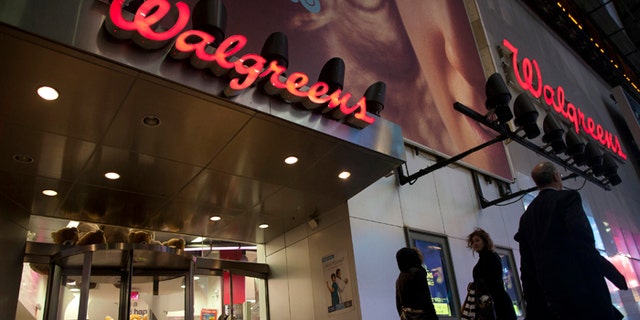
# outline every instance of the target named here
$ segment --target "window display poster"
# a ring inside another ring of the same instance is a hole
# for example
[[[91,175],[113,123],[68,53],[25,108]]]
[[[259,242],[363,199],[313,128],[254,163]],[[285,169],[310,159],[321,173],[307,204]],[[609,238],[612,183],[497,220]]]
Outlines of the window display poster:
[[[427,279],[433,304],[438,315],[443,316],[451,316],[452,314],[450,303],[452,300],[448,289],[447,278],[443,266],[444,257],[442,251],[443,249],[441,244],[434,242],[420,240],[416,240],[415,244],[422,254],[424,259],[423,266],[427,272]]]
[[[346,256],[344,253],[333,253],[322,258],[323,269],[326,286],[326,295],[327,310],[330,316],[336,314],[345,312],[352,309],[353,305],[350,277],[350,271]]]
[[[209,309],[203,308],[202,307],[201,312],[200,320],[217,320],[217,309]]]
[[[138,291],[132,291],[130,295],[130,314],[132,319],[143,319],[146,315],[148,318],[149,311],[149,307],[147,303],[143,300],[139,299],[140,296]]]

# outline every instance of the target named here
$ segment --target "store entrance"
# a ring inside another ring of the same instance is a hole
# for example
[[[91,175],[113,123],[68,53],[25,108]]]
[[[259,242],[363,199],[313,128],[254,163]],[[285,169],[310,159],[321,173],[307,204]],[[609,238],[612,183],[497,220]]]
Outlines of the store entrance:
[[[48,242],[28,241],[25,252],[19,302],[16,319],[51,319],[168,320],[199,319],[212,320],[249,320],[268,319],[266,290],[267,286],[268,265],[257,262],[256,246],[221,246],[202,239],[199,247],[191,244],[184,249],[155,244],[123,243],[110,243],[83,245],[64,245]]]

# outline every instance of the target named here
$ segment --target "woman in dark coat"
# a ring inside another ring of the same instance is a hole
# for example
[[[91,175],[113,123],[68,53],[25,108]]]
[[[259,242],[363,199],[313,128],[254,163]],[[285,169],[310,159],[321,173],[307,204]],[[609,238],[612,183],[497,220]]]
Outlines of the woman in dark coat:
[[[422,265],[422,256],[417,249],[405,247],[399,250],[396,254],[396,258],[400,273],[396,281],[396,305],[398,314],[401,315],[403,308],[410,308],[420,315],[415,319],[428,320],[438,320],[432,301],[427,281],[427,273]]]
[[[468,247],[479,253],[479,259],[473,270],[473,277],[476,288],[476,293],[484,287],[493,300],[496,317],[497,320],[515,320],[516,316],[514,308],[510,297],[505,290],[502,276],[503,274],[501,260],[495,250],[494,245],[488,233],[480,228],[476,228],[468,237]]]

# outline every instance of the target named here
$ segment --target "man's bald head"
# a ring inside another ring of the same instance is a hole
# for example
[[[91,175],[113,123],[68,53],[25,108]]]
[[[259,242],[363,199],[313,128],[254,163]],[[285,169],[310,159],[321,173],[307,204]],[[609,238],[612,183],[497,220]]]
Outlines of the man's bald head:
[[[539,188],[546,188],[551,187],[557,189],[562,189],[562,181],[559,173],[555,167],[551,162],[541,162],[534,167],[531,172],[531,176],[534,181]]]

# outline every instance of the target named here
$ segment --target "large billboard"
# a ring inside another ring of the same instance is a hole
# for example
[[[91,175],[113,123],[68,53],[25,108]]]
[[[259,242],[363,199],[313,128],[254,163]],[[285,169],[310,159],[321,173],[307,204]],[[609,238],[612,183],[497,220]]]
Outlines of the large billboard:
[[[282,32],[287,35],[289,50],[288,69],[304,72],[316,80],[324,64],[333,57],[340,57],[345,63],[344,90],[354,93],[354,99],[360,97],[370,85],[378,81],[386,82],[386,101],[381,116],[400,125],[406,140],[440,155],[453,156],[494,138],[495,133],[454,110],[453,103],[457,101],[481,113],[486,114],[484,88],[486,80],[467,14],[462,0],[401,0],[395,1],[373,0],[276,0],[272,1],[250,0],[223,0],[227,10],[226,36],[240,34],[247,36],[246,52],[260,52],[264,42],[272,32]],[[466,164],[496,177],[512,180],[512,175],[504,147],[500,142],[462,159]]]

